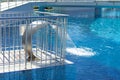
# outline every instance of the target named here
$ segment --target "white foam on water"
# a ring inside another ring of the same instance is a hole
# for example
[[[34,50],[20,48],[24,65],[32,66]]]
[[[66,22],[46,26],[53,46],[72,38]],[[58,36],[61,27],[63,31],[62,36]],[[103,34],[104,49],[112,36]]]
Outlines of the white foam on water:
[[[67,48],[66,51],[70,53],[78,56],[82,56],[87,57],[94,56],[96,53],[90,48],[83,47],[79,48]]]

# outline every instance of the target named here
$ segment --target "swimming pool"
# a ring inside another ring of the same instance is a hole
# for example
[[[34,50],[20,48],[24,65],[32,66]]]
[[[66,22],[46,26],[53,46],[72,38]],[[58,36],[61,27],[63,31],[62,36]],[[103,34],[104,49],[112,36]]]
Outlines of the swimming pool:
[[[70,16],[68,20],[69,25],[68,26],[68,33],[73,42],[75,46],[76,47],[69,47],[69,44],[67,47],[68,51],[67,49],[68,54],[66,55],[67,59],[72,61],[75,63],[72,65],[66,66],[66,74],[67,74],[66,78],[68,78],[65,80],[119,80],[120,78],[120,59],[119,61],[120,53],[120,27],[119,29],[120,23],[120,16],[119,18],[120,9],[118,8],[106,8],[110,10],[107,10],[103,11],[101,15],[101,17],[96,17],[95,14],[94,7],[93,9],[89,8],[76,8],[74,6],[72,10],[72,8],[68,8],[64,9],[68,11],[64,12],[66,11],[59,11],[65,13],[69,13],[70,11]],[[78,52],[76,53],[74,49],[75,48],[77,48]],[[73,50],[74,51],[70,51],[69,49]]]
[[[96,19],[95,15],[94,8],[86,8],[74,7],[63,9],[63,6],[61,10],[61,8],[55,7],[55,11],[62,13],[67,13],[70,15],[68,19],[68,26],[67,31],[69,36],[67,42],[67,49],[66,58],[71,61],[75,63],[74,64],[59,66],[44,68],[32,70],[17,72],[9,73],[5,73],[5,74],[0,76],[1,77],[0,80],[9,80],[13,79],[18,80],[120,80],[120,62],[119,58],[120,54],[120,38],[119,40],[120,30],[119,32],[120,19],[118,16],[117,18],[115,13],[112,17],[110,17],[110,13],[104,12],[104,15],[107,15],[107,18],[106,16],[98,17]],[[115,11],[116,12],[114,13],[118,12],[119,14],[119,10]],[[113,14],[113,11],[111,11],[111,14]],[[4,77],[10,77],[8,78],[2,78]],[[74,51],[78,50],[77,51],[77,52]]]

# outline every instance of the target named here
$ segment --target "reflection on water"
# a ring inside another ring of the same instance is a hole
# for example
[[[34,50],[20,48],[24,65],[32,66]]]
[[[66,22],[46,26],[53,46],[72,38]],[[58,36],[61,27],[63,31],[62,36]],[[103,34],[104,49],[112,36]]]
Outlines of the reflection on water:
[[[120,42],[120,26],[119,22],[120,24],[120,19],[115,18],[111,19],[113,18],[109,19],[111,18],[97,18],[99,19],[95,19],[97,20],[93,22],[90,27],[91,31],[95,33],[99,36],[104,38],[114,40],[112,41]]]
[[[102,17],[111,18],[120,18],[120,8],[102,8]]]
[[[0,80],[65,80],[65,66],[57,66],[53,67],[43,68],[37,69],[29,70],[14,72],[6,73],[2,74],[1,72],[0,76]]]
[[[116,42],[120,42],[120,8],[116,8],[111,7],[107,8],[102,8],[102,10],[101,17],[96,19],[95,22],[94,20],[90,26],[91,31],[97,34],[97,36],[104,38],[109,39]]]

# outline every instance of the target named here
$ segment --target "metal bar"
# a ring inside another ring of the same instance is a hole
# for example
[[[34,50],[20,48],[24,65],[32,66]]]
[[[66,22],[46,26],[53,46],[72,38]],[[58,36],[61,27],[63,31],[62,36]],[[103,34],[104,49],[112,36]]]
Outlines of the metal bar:
[[[55,35],[55,63],[56,63],[57,59],[58,49],[57,45],[58,47],[58,27],[56,27],[56,28],[55,32],[56,30]],[[58,21],[58,18],[55,20]],[[56,65],[56,64],[55,64],[55,65]]]
[[[5,57],[6,59],[5,55],[6,47],[6,42],[5,44],[6,40],[6,36],[5,32],[6,34],[6,29],[5,28],[7,27],[4,27],[3,30],[3,39],[4,45],[3,58],[3,73],[5,70]],[[5,22],[4,21],[4,23],[5,23]],[[4,41],[5,41],[5,42],[4,43]]]
[[[65,52],[64,49],[66,45],[66,33],[64,33],[65,29],[64,27],[66,27],[65,23],[66,24],[64,21],[64,20],[63,18],[61,22],[63,22],[62,26],[62,30],[60,31],[62,31],[61,36],[61,53],[60,58],[61,56],[60,60],[61,58],[61,63],[63,63],[64,58],[63,57]],[[62,40],[63,40],[63,41],[62,42]]]
[[[48,51],[48,26],[46,26],[46,31],[45,32],[46,36],[44,37],[46,37],[45,44],[46,44],[45,48],[46,50],[45,49],[46,54]],[[48,55],[46,55],[46,65],[48,61],[49,63],[48,57],[47,59]],[[46,22],[46,19],[45,20]]]
[[[0,20],[8,19],[6,20],[10,19],[10,20],[14,19],[12,20],[17,19],[32,19],[33,18],[33,19],[46,18],[50,18],[55,19],[57,17],[55,16],[44,16],[46,17],[42,16],[40,17],[0,17]],[[66,16],[56,16],[59,18],[63,17],[64,18]]]
[[[8,34],[8,43],[6,44],[10,45],[10,24],[8,26],[8,31],[9,29]],[[9,49],[8,54],[9,58],[8,56],[9,60],[9,73],[10,71],[10,60],[11,62],[10,57],[10,48],[7,49]],[[9,24],[10,22],[11,21],[8,22]]]
[[[44,56],[45,52],[45,35],[44,37],[45,33],[45,28],[43,28],[42,41],[43,39],[42,48],[43,52],[42,50],[42,56]],[[42,59],[45,60],[45,57]],[[44,21],[44,18],[43,19]],[[44,65],[45,67],[45,64]]]
[[[39,45],[40,38],[39,37],[39,29],[36,34],[36,53],[35,53],[37,58],[38,55],[38,48],[40,48]],[[35,62],[37,66],[37,61],[35,61]],[[37,23],[38,25],[38,22]]]
[[[52,52],[52,28],[50,26],[50,28],[49,32],[50,30],[49,35],[49,52]],[[52,56],[50,54],[50,66],[52,62]]]
[[[22,41],[20,36],[19,38],[19,50],[20,48],[19,53],[19,70],[21,70],[21,61],[22,63],[21,56],[21,52],[22,46],[21,48],[22,43],[21,45]],[[21,78],[20,74],[20,72],[18,77],[19,79],[17,80],[20,80],[20,76]],[[22,21],[20,19],[20,24],[22,24]],[[20,26],[18,26],[19,28],[20,30]],[[20,35],[20,32],[19,33]]]
[[[1,24],[0,27],[2,27],[2,36],[0,36],[2,40],[2,49],[3,65],[3,72],[8,71],[4,68],[6,68],[6,64],[8,64],[8,68],[7,68],[10,73],[11,69],[11,64],[13,64],[13,71],[20,70],[22,70],[24,66],[25,68],[23,69],[28,69],[28,68],[32,69],[33,67],[33,63],[37,68],[38,63],[37,61],[33,62],[32,61],[32,57],[29,64],[27,60],[27,52],[25,52],[25,62],[22,62],[23,58],[24,50],[22,47],[22,39],[19,33],[19,29],[20,25],[24,25],[23,24],[27,25],[26,28],[27,31],[29,26],[29,29],[31,26],[31,30],[33,29],[31,23],[35,21],[44,21],[49,24],[49,25],[38,30],[35,34],[35,36],[30,35],[32,36],[30,38],[32,39],[33,36],[33,43],[30,44],[33,44],[32,48],[34,53],[37,57],[41,58],[40,59],[39,63],[41,67],[46,66],[52,66],[54,62],[56,66],[59,63],[57,62],[62,62],[65,57],[64,52],[65,54],[65,45],[66,27],[66,17],[60,17],[54,16],[54,18],[48,17],[37,17],[31,16],[31,12],[30,14],[24,13],[25,14],[21,13],[2,13],[2,15],[0,19]],[[26,37],[25,40],[26,46],[27,44],[28,38]],[[26,32],[26,36],[27,36],[28,36],[28,32]],[[14,73],[14,76],[16,76],[16,73]],[[16,20],[16,17],[20,17],[18,18]],[[12,55],[13,52],[13,57],[11,57]],[[9,78],[11,77],[8,74]],[[23,17],[23,18],[21,17],[22,15]],[[13,78],[16,79],[16,77]],[[39,24],[38,22],[37,24]]]
[[[7,33],[8,37],[8,41],[7,43],[8,45],[7,46],[9,47],[10,43],[10,24],[8,26],[8,33],[7,31],[8,35]],[[8,62],[9,66],[9,70],[8,71],[10,72],[10,60],[11,62],[10,57],[10,49],[8,48],[9,50],[8,49],[8,54],[9,64]],[[9,72],[9,76],[8,74],[9,78],[8,76],[9,80],[10,80],[10,73]],[[9,20],[8,23],[10,23],[10,22]]]
[[[43,37],[42,39],[43,35],[42,30],[40,30],[40,45],[41,51],[40,49],[41,54],[40,56],[41,62],[41,66],[42,64],[43,57],[42,59],[43,51]]]
[[[67,21],[65,17],[63,21],[64,21],[64,22],[63,26],[64,24],[63,31],[64,38],[63,43],[63,50],[62,48],[63,52],[62,56],[63,55],[62,59],[63,57],[63,62],[64,64],[65,57],[66,45],[66,41],[67,35],[66,30],[67,28],[66,27],[66,23]]]
[[[25,69],[27,69],[27,54],[28,54],[25,50]],[[25,37],[25,45],[27,45],[27,34],[28,34],[26,30],[25,32],[26,36]],[[27,24],[26,29],[27,31],[28,29],[28,19],[26,19],[26,26]],[[26,46],[25,46],[26,48],[28,47]]]
[[[15,57],[16,53],[15,55],[15,49],[16,45],[15,47],[16,40],[15,42],[16,38],[15,36],[16,32],[16,27],[15,29],[16,24],[13,25],[15,25],[13,29],[13,35],[12,33],[13,37],[13,48],[14,54],[13,52],[14,56],[14,72],[15,70],[16,64],[15,63],[15,59],[16,61]],[[14,20],[13,22],[15,22]],[[13,16],[13,15],[12,14],[12,16]],[[14,74],[15,76],[15,73]],[[15,77],[14,76],[14,78],[15,78]]]
[[[31,38],[30,36],[31,42],[30,44],[32,45],[30,46],[33,47],[32,42],[32,29],[33,29],[32,25],[28,26],[31,28],[31,33],[30,34]],[[32,64],[33,58],[31,57],[30,62],[31,60],[31,67],[32,69]],[[29,19],[28,22],[29,24],[31,21],[31,19]],[[30,57],[31,56],[33,56],[33,50],[31,55],[30,53]],[[28,33],[27,36],[29,35]],[[28,43],[27,42],[27,44],[28,44]]]

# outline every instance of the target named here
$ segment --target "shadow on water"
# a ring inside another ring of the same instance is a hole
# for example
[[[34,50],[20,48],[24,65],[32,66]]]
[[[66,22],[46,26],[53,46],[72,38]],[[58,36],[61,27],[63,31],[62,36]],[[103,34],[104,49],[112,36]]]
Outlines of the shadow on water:
[[[0,80],[65,80],[65,66],[54,66],[56,67],[51,67],[43,68],[28,70],[20,71],[12,72],[4,73],[2,74],[1,72],[0,76]]]

